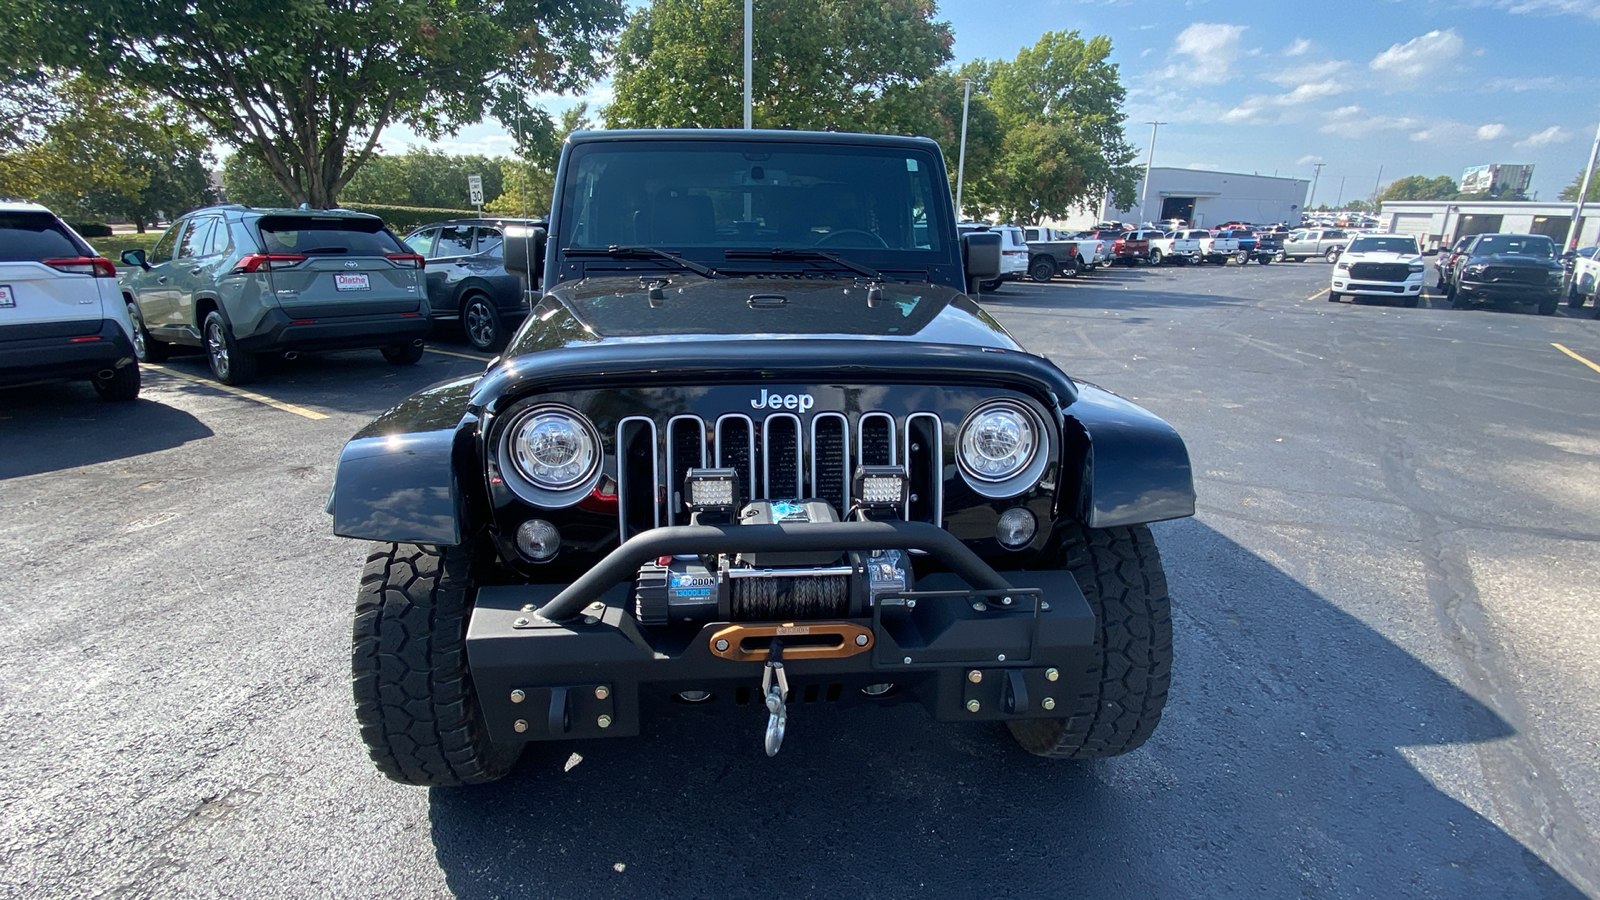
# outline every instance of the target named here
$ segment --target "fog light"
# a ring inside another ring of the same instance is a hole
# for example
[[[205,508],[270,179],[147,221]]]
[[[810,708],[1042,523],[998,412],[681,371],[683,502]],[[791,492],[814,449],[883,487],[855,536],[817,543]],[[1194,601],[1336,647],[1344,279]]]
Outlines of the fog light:
[[[1019,549],[1029,544],[1033,539],[1037,530],[1037,522],[1035,516],[1025,508],[1018,507],[1007,510],[1000,516],[996,530],[996,539],[1008,549]]]
[[[905,504],[907,492],[907,477],[905,469],[900,466],[863,466],[857,468],[854,476],[853,493],[860,506],[869,509],[899,509]]]
[[[557,553],[560,545],[560,533],[554,525],[544,520],[530,519],[521,524],[516,533],[516,543],[519,553],[528,560],[535,562],[547,561]]]
[[[685,505],[692,511],[733,510],[736,504],[739,482],[737,470],[730,468],[690,468],[685,479],[684,491]]]

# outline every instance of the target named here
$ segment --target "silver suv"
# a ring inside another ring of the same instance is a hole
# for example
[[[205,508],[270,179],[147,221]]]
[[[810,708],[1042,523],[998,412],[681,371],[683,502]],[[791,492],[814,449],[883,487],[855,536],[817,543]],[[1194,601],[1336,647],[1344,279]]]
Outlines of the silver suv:
[[[141,379],[135,346],[135,330],[117,292],[114,266],[49,210],[36,204],[0,202],[0,385],[13,386],[61,380],[90,380],[103,399],[130,401],[139,395]]]
[[[341,210],[266,209],[228,206],[198,210],[176,221],[147,252],[130,249],[121,258],[131,268],[122,275],[122,288],[134,314],[146,361],[162,361],[173,344],[203,348],[213,375],[224,383],[239,384],[256,376],[257,354],[376,348],[392,363],[403,366],[419,361],[430,322],[422,270],[424,259],[403,245],[376,216]]]

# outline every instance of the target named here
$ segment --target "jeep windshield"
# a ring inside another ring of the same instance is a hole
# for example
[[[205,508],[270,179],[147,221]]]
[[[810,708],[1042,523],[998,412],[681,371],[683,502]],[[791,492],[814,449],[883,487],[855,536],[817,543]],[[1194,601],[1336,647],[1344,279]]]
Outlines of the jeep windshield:
[[[723,271],[771,270],[772,265],[813,268],[820,262],[845,277],[883,270],[920,270],[953,262],[947,206],[936,198],[949,193],[933,153],[917,148],[826,143],[679,139],[580,143],[573,147],[565,169],[557,244],[569,257],[604,257],[658,267],[674,263],[653,251],[664,251]],[[612,248],[651,248],[642,253],[610,252]]]

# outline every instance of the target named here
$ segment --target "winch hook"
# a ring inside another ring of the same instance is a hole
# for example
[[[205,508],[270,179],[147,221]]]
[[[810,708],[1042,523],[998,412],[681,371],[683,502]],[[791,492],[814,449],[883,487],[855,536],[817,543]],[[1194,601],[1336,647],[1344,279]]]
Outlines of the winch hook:
[[[771,643],[762,678],[762,689],[769,714],[769,719],[765,734],[765,750],[768,757],[773,757],[779,752],[785,735],[787,718],[785,702],[789,689],[782,657],[782,639],[775,637]]]

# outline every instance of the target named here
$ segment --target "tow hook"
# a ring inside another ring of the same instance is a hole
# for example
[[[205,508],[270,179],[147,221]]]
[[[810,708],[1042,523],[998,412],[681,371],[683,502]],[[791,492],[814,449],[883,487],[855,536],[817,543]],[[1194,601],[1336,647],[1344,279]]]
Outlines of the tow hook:
[[[773,757],[779,752],[785,735],[787,718],[785,700],[789,690],[784,666],[781,658],[783,646],[781,638],[773,638],[763,671],[762,686],[769,718],[765,734],[765,750],[768,757]]]

